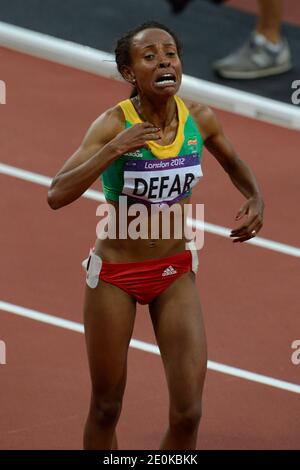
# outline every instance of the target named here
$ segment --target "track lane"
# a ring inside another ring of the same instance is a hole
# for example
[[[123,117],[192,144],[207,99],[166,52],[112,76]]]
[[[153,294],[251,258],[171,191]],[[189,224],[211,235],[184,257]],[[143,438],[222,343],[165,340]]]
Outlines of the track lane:
[[[211,359],[297,382],[299,374],[297,367],[290,364],[291,344],[297,331],[298,320],[296,275],[300,266],[297,260],[250,246],[232,246],[228,240],[208,235],[204,249],[200,254],[200,272],[197,280],[204,308]],[[0,292],[3,300],[60,315],[80,322],[83,291],[83,273],[79,264],[94,240],[96,203],[82,199],[62,211],[53,212],[45,206],[46,189],[1,176],[3,225],[2,235],[4,280]],[[13,319],[1,312],[1,336],[15,352],[15,364],[9,363],[0,370],[4,378],[5,414],[0,430],[2,448],[16,448],[64,446],[80,448],[82,425],[87,404],[88,379],[82,338],[70,339],[70,333],[61,333],[47,326],[38,326],[27,320]],[[67,157],[77,147],[86,128],[101,111],[126,96],[128,89],[117,83],[17,53],[1,49],[0,54],[4,64],[1,77],[7,82],[8,102],[1,110],[1,138],[5,163],[49,175],[54,174]],[[292,448],[300,445],[296,427],[299,402],[285,392],[209,372],[205,397],[205,414],[198,444],[204,448]],[[228,114],[218,112],[229,134],[243,158],[249,161],[257,173],[265,191],[268,211],[262,236],[297,245],[298,239],[295,223],[295,195],[299,191],[296,177],[299,166],[297,155],[298,133]],[[130,374],[123,414],[120,423],[122,448],[156,448],[167,416],[167,394],[160,359],[143,352],[130,350]],[[242,200],[214,160],[206,155],[204,163],[205,178],[194,193],[194,202],[205,202],[206,218],[211,222],[229,226]],[[82,373],[74,385],[72,363],[63,391],[60,386],[65,368],[56,376],[56,366],[66,354],[66,347],[72,357],[81,357]],[[152,343],[154,338],[146,308],[140,308],[133,336]],[[79,382],[80,388],[74,400],[80,410],[79,415],[68,409],[66,414],[61,414],[61,408]],[[40,379],[46,383],[47,378],[51,388],[42,387],[43,399],[34,403],[34,397],[39,393]],[[39,408],[22,416],[22,405],[31,404]],[[45,370],[41,349],[51,362]],[[18,387],[23,388],[26,383],[23,395],[12,393]],[[137,409],[150,411],[148,415],[136,415]],[[63,399],[58,407],[56,401],[60,395]],[[42,410],[43,419],[39,420],[37,413]],[[33,356],[36,367],[29,367]],[[59,421],[60,415],[65,419],[64,425]],[[20,432],[7,434],[7,430]],[[11,213],[7,212],[7,200]],[[27,347],[27,363],[24,355]]]
[[[2,402],[1,412],[0,445],[2,449],[81,449],[82,431],[88,406],[89,392],[89,379],[84,347],[84,339],[82,335],[0,312],[4,327],[2,331],[8,346],[8,364],[0,369],[2,380],[1,388]],[[198,441],[198,449],[292,449],[298,446],[299,398],[295,395],[215,373],[209,371],[205,387],[204,415]],[[168,401],[166,385],[161,362],[157,356],[130,349],[128,379],[121,418],[118,427],[120,449],[156,449],[166,427]]]
[[[50,176],[55,174],[65,161],[78,147],[85,132],[93,120],[106,109],[129,95],[128,87],[123,84],[5,49],[0,47],[1,61],[1,78],[6,81],[8,97],[6,105],[1,107],[2,121],[0,131],[2,146],[2,162],[8,164]],[[262,236],[284,243],[298,246],[299,241],[298,233],[295,229],[294,212],[291,202],[299,195],[298,175],[298,132],[245,118],[228,113],[217,111],[226,133],[235,146],[238,152],[253,168],[263,189],[266,204],[265,223]],[[203,160],[204,178],[194,191],[193,201],[205,204],[206,219],[212,223],[230,227],[234,225],[234,217],[243,200],[215,160],[205,150]],[[92,187],[99,190],[99,182]],[[21,79],[18,70],[22,70]]]
[[[298,370],[291,362],[291,344],[297,331],[298,309],[296,300],[289,307],[289,315],[285,314],[286,305],[297,291],[297,273],[299,262],[296,258],[270,252],[253,246],[234,246],[229,240],[206,234],[204,249],[199,252],[200,268],[197,283],[200,291],[211,350],[210,359],[298,383]],[[68,219],[62,211],[54,212],[47,208],[45,201],[46,188],[15,180],[12,194],[10,179],[4,179],[2,186],[6,195],[1,204],[10,197],[10,209],[18,216],[11,220],[11,213],[5,212],[2,222],[8,229],[5,234],[2,262],[6,275],[1,285],[0,298],[9,302],[58,315],[71,320],[81,322],[84,287],[84,273],[80,265],[93,241],[95,204],[82,198],[68,208]],[[134,337],[149,342],[154,342],[153,332],[146,307],[139,307]],[[292,273],[289,284],[284,286],[282,281]],[[260,260],[260,273],[256,269],[258,256]],[[272,282],[264,282],[272,274]],[[276,268],[271,271],[272,262]]]

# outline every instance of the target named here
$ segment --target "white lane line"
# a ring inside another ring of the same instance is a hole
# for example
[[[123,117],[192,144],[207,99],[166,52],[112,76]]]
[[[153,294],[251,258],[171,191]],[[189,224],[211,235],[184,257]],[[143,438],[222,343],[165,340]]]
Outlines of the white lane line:
[[[116,80],[122,80],[120,75],[117,71],[114,55],[93,48],[9,24],[4,22],[0,22],[0,45],[41,58]],[[294,129],[300,129],[300,110],[295,106],[283,103],[253,94],[234,89],[187,75],[183,75],[182,85],[180,89],[180,95],[184,98],[194,100],[238,114]]]
[[[52,179],[46,176],[0,163],[0,173],[47,187],[50,186]],[[256,237],[246,243],[250,244],[277,252],[295,257],[300,257],[300,248],[260,237]],[[228,238],[230,233],[230,229],[225,227],[220,226],[206,222],[204,222],[204,230],[209,233],[221,236]],[[82,197],[100,202],[105,202],[104,193],[88,189],[82,196]],[[203,230],[203,223],[198,220],[188,218],[188,224],[193,227],[199,230]]]
[[[287,391],[298,394],[300,394],[300,385],[277,379],[272,377],[259,374],[246,370],[209,360],[208,363],[208,369],[228,375],[270,386],[271,387]],[[84,327],[82,324],[55,316],[47,314],[34,310],[26,308],[3,301],[0,301],[0,310],[37,321],[61,328],[81,333],[84,333]],[[130,347],[157,355],[160,355],[159,349],[156,345],[135,339],[132,339],[130,343]]]
[[[257,236],[254,238],[246,242],[248,244],[267,249],[280,253],[288,255],[295,257],[300,257],[300,248],[275,241]],[[231,229],[213,224],[204,221],[204,231],[209,233],[222,236],[228,238],[230,234]],[[195,227],[201,231],[203,228],[203,222],[193,219],[188,219],[193,227]]]
[[[25,181],[44,186],[49,187],[51,183],[52,178],[40,174],[25,170],[15,167],[0,163],[0,173],[4,174],[7,176],[15,177]],[[101,202],[105,202],[105,198],[103,193],[93,190],[88,190],[81,196],[83,197]]]

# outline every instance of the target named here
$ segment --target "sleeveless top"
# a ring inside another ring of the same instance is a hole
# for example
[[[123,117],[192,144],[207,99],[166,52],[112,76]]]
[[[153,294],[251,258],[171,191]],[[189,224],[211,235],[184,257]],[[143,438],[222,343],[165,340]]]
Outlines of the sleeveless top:
[[[107,200],[118,201],[120,195],[125,195],[135,202],[139,202],[147,204],[166,204],[170,205],[191,194],[191,190],[202,176],[201,161],[203,141],[196,124],[183,101],[175,95],[179,123],[175,139],[171,144],[163,146],[158,144],[154,141],[146,141],[150,149],[142,148],[124,154],[117,159],[102,173],[101,178],[104,194]],[[130,99],[118,103],[124,114],[126,128],[142,122]]]

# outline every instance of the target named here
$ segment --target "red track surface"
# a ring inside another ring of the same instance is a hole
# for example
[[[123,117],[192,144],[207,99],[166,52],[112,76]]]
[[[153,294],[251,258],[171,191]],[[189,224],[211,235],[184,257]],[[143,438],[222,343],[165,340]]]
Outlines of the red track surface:
[[[299,284],[295,281],[299,270],[299,259],[249,245],[233,246],[230,240],[214,235],[206,235],[205,249],[200,252],[200,272],[197,280],[204,308],[210,359],[291,382],[299,383],[300,367],[291,363],[291,342],[299,337]],[[81,449],[81,436],[89,399],[89,377],[83,335],[0,311],[1,324],[0,337],[7,345],[7,365],[0,365],[1,395],[0,426],[0,448],[5,449]],[[84,274],[80,265],[95,237],[97,203],[83,199],[58,212],[51,211],[46,204],[46,188],[1,174],[2,208],[1,253],[2,275],[0,296],[1,300],[82,323],[82,305],[84,286]],[[1,154],[4,163],[52,177],[78,145],[90,122],[105,109],[127,96],[128,90],[121,84],[0,48],[1,78],[7,84],[7,104],[1,107]],[[209,371],[205,388],[204,413],[197,446],[205,449],[300,448],[299,427],[300,414],[299,395],[219,373]],[[250,163],[259,178],[266,200],[266,220],[262,236],[297,246],[299,229],[297,194],[299,187],[298,134],[293,131],[219,112],[224,127],[242,157]],[[130,348],[128,380],[123,410],[118,429],[120,449],[156,449],[167,424],[168,407],[167,392],[160,357]],[[204,159],[205,178],[194,192],[194,202],[205,202],[206,221],[230,227],[242,200],[214,159],[205,152]],[[146,308],[139,308],[133,338],[155,342]]]

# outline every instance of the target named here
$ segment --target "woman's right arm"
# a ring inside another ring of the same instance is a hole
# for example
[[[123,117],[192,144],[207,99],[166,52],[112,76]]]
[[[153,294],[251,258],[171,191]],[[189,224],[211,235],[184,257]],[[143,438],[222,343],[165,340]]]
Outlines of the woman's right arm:
[[[48,192],[48,203],[52,209],[57,209],[69,204],[80,197],[93,183],[106,168],[116,159],[124,153],[135,150],[145,145],[146,140],[155,140],[159,139],[158,135],[159,130],[149,123],[138,124],[128,129],[124,130],[124,117],[121,108],[117,107],[107,111],[102,115],[92,124],[84,138],[82,143],[76,151],[65,163],[61,169],[54,178]]]

